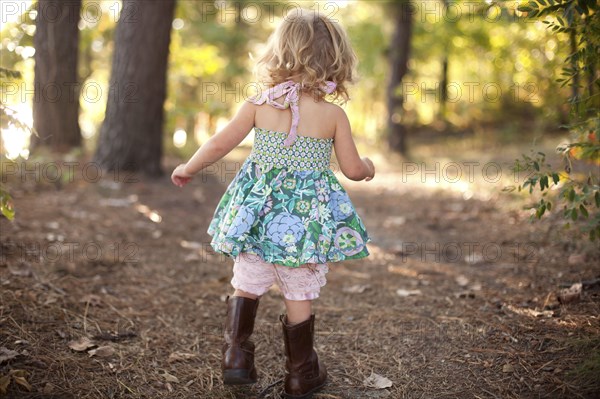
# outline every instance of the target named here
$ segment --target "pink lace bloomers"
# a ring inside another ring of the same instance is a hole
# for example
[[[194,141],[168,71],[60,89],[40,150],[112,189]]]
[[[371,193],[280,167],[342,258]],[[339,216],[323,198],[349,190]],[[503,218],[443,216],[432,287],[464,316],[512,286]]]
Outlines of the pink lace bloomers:
[[[258,256],[247,253],[242,253],[236,256],[233,270],[234,274],[231,283],[234,288],[259,296],[267,292],[275,282],[287,300],[312,300],[319,297],[320,290],[326,283],[326,275],[328,268],[326,264],[314,264],[309,263],[296,268],[292,268],[267,262]]]

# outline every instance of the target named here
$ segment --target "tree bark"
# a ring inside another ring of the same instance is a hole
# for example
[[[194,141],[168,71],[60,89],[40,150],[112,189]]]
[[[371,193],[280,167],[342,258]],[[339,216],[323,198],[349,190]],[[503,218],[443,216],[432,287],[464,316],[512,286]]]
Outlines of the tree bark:
[[[36,19],[36,32],[33,39],[35,50],[33,118],[33,126],[39,136],[32,135],[32,147],[47,146],[59,151],[67,150],[81,145],[81,134],[78,121],[80,85],[78,78],[78,56],[79,34],[78,23],[80,18],[81,0],[39,0],[37,9],[38,13]]]
[[[444,47],[445,53],[442,62],[442,69],[440,83],[440,99],[439,116],[442,121],[446,121],[446,114],[448,95],[448,78],[449,56],[449,48],[448,41],[452,39],[449,37],[445,37],[446,43]],[[448,7],[448,0],[442,0],[442,5],[443,9],[442,14],[442,19],[446,15]],[[443,23],[449,23],[444,20]]]
[[[101,128],[95,159],[103,169],[114,171],[124,170],[141,172],[149,176],[158,176],[162,174],[161,163],[163,141],[164,102],[166,98],[166,76],[172,23],[176,0],[149,1],[139,0],[124,0],[120,18],[117,26],[115,45],[106,115]]]
[[[403,111],[403,94],[398,92],[403,78],[408,70],[408,62],[410,53],[410,49],[412,26],[412,18],[413,10],[409,0],[396,1],[393,6],[395,29],[391,42],[390,55],[390,79],[387,92],[388,120],[388,144],[392,150],[405,154],[407,150],[406,141],[406,136],[407,132],[406,128],[401,122],[401,118]]]

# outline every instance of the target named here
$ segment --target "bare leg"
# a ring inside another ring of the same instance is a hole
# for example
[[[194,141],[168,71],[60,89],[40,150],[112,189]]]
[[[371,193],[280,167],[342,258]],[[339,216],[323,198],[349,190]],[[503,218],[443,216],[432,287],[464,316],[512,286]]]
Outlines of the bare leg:
[[[234,296],[243,297],[255,300],[256,299],[259,297],[255,295],[238,289],[236,289],[233,295]]]
[[[287,321],[289,325],[297,324],[309,319],[311,317],[312,309],[312,301],[310,300],[295,301],[293,300],[284,299],[286,307],[287,313]]]

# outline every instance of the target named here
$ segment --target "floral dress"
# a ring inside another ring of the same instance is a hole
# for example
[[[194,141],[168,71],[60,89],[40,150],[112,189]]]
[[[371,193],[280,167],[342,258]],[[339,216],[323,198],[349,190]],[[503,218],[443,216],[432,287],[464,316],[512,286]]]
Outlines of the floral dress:
[[[362,258],[369,255],[366,244],[371,240],[349,197],[330,168],[333,139],[315,138],[297,135],[299,83],[285,82],[253,100],[256,104],[267,103],[281,109],[292,108],[292,127],[289,134],[254,127],[255,137],[252,152],[228,187],[216,209],[208,230],[212,238],[211,245],[215,251],[234,257],[242,253],[255,254],[268,262],[291,267],[298,267],[307,263],[323,263]],[[329,81],[323,90],[329,93],[336,87]],[[283,105],[273,102],[283,94],[287,94]]]

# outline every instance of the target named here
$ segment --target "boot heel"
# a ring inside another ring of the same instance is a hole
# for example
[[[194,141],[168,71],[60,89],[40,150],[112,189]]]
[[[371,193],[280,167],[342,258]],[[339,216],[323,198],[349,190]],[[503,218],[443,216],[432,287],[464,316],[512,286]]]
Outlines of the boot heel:
[[[223,371],[223,380],[225,385],[242,385],[253,384],[257,382],[256,378],[252,378],[252,374],[251,370],[245,369],[229,369]]]
[[[284,391],[283,396],[286,399],[312,399],[315,393],[316,393],[326,385],[325,381],[323,384],[314,388],[310,391],[304,394],[298,395],[294,395],[285,393]]]

